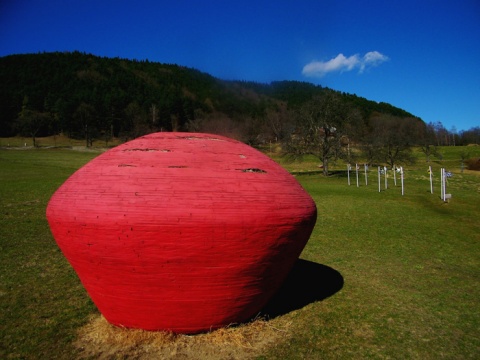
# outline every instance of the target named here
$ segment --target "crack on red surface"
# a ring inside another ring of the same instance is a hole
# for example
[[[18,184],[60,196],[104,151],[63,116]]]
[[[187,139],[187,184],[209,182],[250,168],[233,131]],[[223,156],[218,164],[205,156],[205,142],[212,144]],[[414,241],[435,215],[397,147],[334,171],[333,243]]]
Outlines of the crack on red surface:
[[[221,141],[225,141],[225,140],[214,137],[207,137],[189,136],[184,136],[182,137],[177,137],[177,139],[192,140],[204,140]]]
[[[134,148],[130,149],[127,149],[123,150],[124,152],[127,151],[134,151],[151,152],[158,151],[165,152],[169,152],[171,151],[167,149],[163,149],[145,148]]]
[[[118,167],[136,167],[136,165],[128,164],[119,164]]]
[[[245,169],[235,169],[237,170],[248,173],[267,173],[267,171],[257,168],[247,168]]]

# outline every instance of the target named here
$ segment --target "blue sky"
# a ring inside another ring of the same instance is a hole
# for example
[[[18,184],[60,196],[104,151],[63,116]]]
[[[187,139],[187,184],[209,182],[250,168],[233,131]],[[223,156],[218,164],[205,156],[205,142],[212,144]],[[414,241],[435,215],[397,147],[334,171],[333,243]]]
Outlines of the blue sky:
[[[371,100],[387,102],[406,110],[428,122],[442,122],[447,129],[466,130],[480,125],[480,1],[476,0],[370,0],[366,2],[355,0],[299,0],[295,1],[279,0],[216,0],[127,1],[123,0],[0,0],[0,56],[12,54],[78,50],[97,55],[177,64],[195,68],[220,78],[264,82],[283,80],[305,81],[364,97]]]

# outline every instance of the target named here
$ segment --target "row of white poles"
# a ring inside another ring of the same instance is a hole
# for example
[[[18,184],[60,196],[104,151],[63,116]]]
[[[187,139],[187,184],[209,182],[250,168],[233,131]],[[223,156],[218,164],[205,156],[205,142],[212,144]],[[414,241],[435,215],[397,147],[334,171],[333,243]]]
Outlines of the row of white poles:
[[[445,168],[441,168],[440,171],[441,171],[440,176],[440,185],[441,199],[445,202],[453,196],[451,194],[447,194],[446,190],[447,180],[449,174],[450,173],[446,172]],[[432,195],[434,191],[433,188],[433,173],[430,165],[429,168],[430,189],[430,191]]]
[[[359,186],[359,170],[360,168],[358,164],[355,165],[356,173],[356,182],[358,188]],[[368,165],[364,164],[364,171],[365,181],[365,185],[368,185],[368,177],[367,173],[368,169]],[[350,172],[352,169],[351,165],[349,164],[347,165],[348,181],[348,185],[351,185],[350,178]]]
[[[386,190],[388,187],[388,171],[387,167],[382,167],[378,166],[378,182],[379,192],[381,192],[381,175],[384,174],[384,184]],[[403,167],[399,167],[401,168],[396,168],[396,171],[394,171],[394,182],[395,186],[397,185],[396,172],[397,170],[400,174],[401,178],[401,192],[404,196],[404,174]],[[360,186],[359,179],[359,174],[360,166],[357,164],[355,164],[356,182],[356,186],[358,187]],[[368,165],[364,163],[364,169],[365,185],[368,185]],[[353,169],[349,163],[347,166],[348,185],[351,185],[350,172]]]
[[[383,167],[378,166],[378,178],[379,192],[381,192],[381,176],[383,173],[384,177],[384,184],[385,190],[388,189],[388,171],[387,167]],[[396,174],[398,172],[400,173],[401,181],[401,191],[402,197],[404,194],[404,173],[402,165],[401,167],[397,168],[395,167],[393,171],[394,177],[394,183],[395,187],[397,185]]]
[[[452,197],[452,195],[446,193],[446,186],[447,182],[448,174],[445,170],[445,168],[441,168],[441,197],[443,201],[446,201]],[[384,174],[384,189],[388,189],[388,170],[386,166],[382,167],[378,166],[378,189],[381,193],[381,175]],[[398,168],[396,166],[393,171],[394,177],[394,182],[395,186],[397,185],[396,172],[400,173],[401,183],[401,194],[404,195],[404,171],[402,166]],[[356,184],[358,188],[360,186],[359,179],[359,174],[360,166],[357,164],[355,164],[356,180]],[[430,191],[433,195],[433,175],[432,171],[431,166],[429,166],[430,187]],[[368,185],[368,165],[364,164],[365,185]],[[348,185],[351,185],[350,174],[352,168],[350,164],[347,165]]]

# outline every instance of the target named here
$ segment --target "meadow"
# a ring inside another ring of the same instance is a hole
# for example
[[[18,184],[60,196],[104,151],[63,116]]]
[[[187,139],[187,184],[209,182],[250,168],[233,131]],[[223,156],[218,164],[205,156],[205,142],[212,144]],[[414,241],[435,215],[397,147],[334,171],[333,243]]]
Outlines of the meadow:
[[[162,358],[344,359],[358,358],[393,359],[480,359],[480,173],[460,169],[460,147],[442,148],[443,158],[427,164],[419,152],[417,165],[405,167],[405,195],[389,178],[389,188],[378,191],[377,171],[370,171],[368,187],[361,172],[359,188],[356,186],[354,172],[348,187],[345,163],[334,164],[331,177],[320,176],[317,161],[308,158],[302,163],[287,163],[275,153],[268,153],[293,174],[314,199],[318,209],[318,220],[312,235],[297,264],[280,292],[254,321],[227,330],[187,337],[169,337],[163,333],[161,340],[103,324],[98,312],[51,236],[45,216],[46,205],[53,192],[77,169],[98,155],[99,151],[76,151],[69,148],[0,149],[0,359],[150,358],[152,354],[162,354]],[[448,181],[448,191],[453,197],[446,203],[440,199],[439,175],[441,166],[454,174]],[[430,193],[428,164],[434,168],[434,194]],[[471,156],[480,156],[480,147],[468,147]],[[163,352],[153,346],[169,349]]]

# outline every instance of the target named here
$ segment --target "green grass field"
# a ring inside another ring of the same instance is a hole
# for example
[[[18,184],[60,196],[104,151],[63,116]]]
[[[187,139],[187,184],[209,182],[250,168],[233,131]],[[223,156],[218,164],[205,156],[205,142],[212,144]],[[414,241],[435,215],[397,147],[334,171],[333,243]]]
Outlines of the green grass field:
[[[352,173],[352,185],[348,187],[344,164],[337,164],[332,176],[326,178],[318,174],[318,162],[309,158],[303,163],[286,163],[277,158],[298,180],[313,197],[318,207],[318,221],[311,238],[301,256],[305,266],[293,278],[295,292],[281,294],[275,300],[282,310],[266,313],[272,317],[266,324],[272,328],[281,329],[281,335],[271,344],[252,354],[257,359],[357,359],[365,358],[392,359],[479,359],[480,352],[480,172],[460,171],[459,153],[462,148],[443,148],[443,160],[430,163],[434,169],[434,194],[430,193],[427,165],[420,155],[417,165],[405,167],[405,195],[401,196],[399,178],[397,186],[389,179],[390,188],[379,192],[376,171],[369,172],[369,186],[364,185],[363,172],[359,188]],[[45,216],[46,205],[53,192],[78,168],[99,154],[65,149],[30,149],[24,150],[0,149],[0,359],[68,359],[77,358],[83,353],[75,344],[79,331],[97,311],[51,236]],[[440,199],[439,176],[442,165],[455,174],[448,182],[448,190],[453,196],[447,204]],[[480,156],[480,147],[470,147],[471,156]],[[126,358],[127,354],[117,353],[110,358]]]

